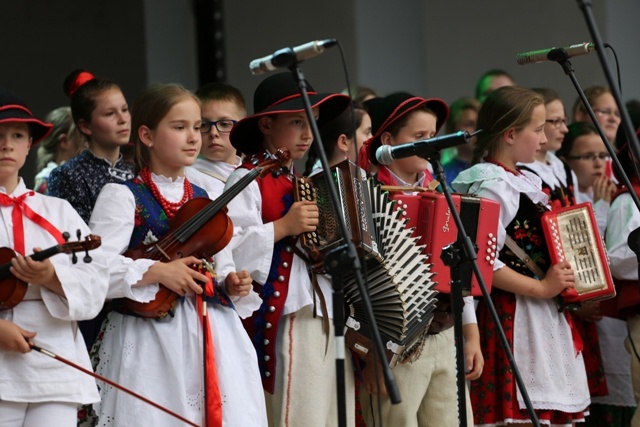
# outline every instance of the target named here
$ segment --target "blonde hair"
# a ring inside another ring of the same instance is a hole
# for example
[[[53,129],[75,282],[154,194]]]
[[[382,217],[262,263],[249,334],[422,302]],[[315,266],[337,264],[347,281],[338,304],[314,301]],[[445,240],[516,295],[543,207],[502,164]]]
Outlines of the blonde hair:
[[[141,142],[138,131],[141,126],[145,126],[152,130],[157,128],[158,125],[173,107],[180,102],[188,99],[192,99],[199,105],[201,105],[200,101],[192,92],[177,84],[160,84],[151,86],[145,90],[135,102],[132,108],[132,130],[133,136],[132,140],[135,147],[134,159],[135,173],[150,165],[150,152],[147,146]]]
[[[520,130],[530,123],[534,108],[545,104],[542,96],[528,89],[516,86],[504,86],[490,93],[484,101],[478,114],[477,129],[483,129],[478,137],[474,151],[473,164],[480,162],[485,156],[494,154],[501,143],[503,133],[512,128]]]
[[[38,144],[37,155],[37,173],[45,168],[47,164],[55,159],[58,149],[60,136],[65,133],[68,138],[72,138],[76,129],[70,107],[60,107],[49,112],[44,121],[53,124],[53,129],[51,133]]]

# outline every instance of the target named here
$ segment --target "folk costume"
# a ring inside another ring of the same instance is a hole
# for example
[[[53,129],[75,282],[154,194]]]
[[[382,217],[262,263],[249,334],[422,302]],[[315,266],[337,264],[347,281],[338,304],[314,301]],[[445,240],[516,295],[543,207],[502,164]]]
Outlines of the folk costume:
[[[273,426],[303,425],[321,427],[337,425],[336,378],[332,316],[332,292],[330,283],[320,275],[317,287],[312,283],[307,265],[296,248],[296,237],[288,236],[275,243],[273,222],[283,217],[293,203],[293,184],[289,174],[277,172],[258,179],[247,187],[237,198],[237,203],[230,207],[230,215],[240,232],[244,244],[236,245],[233,253],[235,262],[249,270],[254,281],[254,287],[263,299],[262,306],[244,324],[257,352],[261,375]],[[263,136],[258,126],[259,119],[264,116],[303,111],[303,105],[292,77],[288,72],[267,77],[258,87],[254,95],[254,114],[238,122],[230,134],[232,145],[247,156],[254,156],[261,162],[274,153],[263,153]],[[320,120],[332,120],[348,106],[349,98],[336,94],[318,94],[310,87],[309,94],[312,107],[319,107]],[[347,415],[348,425],[353,426],[353,379],[346,376]],[[227,187],[233,185],[253,167],[251,162],[246,162],[228,177]]]
[[[205,331],[198,322],[198,308],[193,294],[180,298],[173,315],[154,320],[114,311],[110,312],[103,327],[101,342],[97,347],[97,372],[149,398],[155,402],[198,424],[202,422],[204,411],[213,411],[221,424],[209,420],[211,425],[234,426],[266,426],[266,414],[254,351],[238,316],[248,316],[259,304],[259,298],[254,294],[231,301],[222,287],[216,286],[207,297],[207,315],[212,332],[215,364],[215,385],[203,381],[203,335]],[[153,300],[159,288],[158,284],[134,286],[155,261],[144,259],[135,260],[120,255],[128,249],[156,241],[168,231],[167,215],[147,184],[139,177],[125,184],[107,184],[101,192],[90,224],[95,232],[108,231],[105,247],[110,259],[110,281],[109,298],[129,298],[143,303]],[[119,426],[142,425],[183,426],[181,422],[116,389],[105,387],[101,389],[101,403],[94,406],[99,417],[99,426]],[[170,179],[150,173],[152,182],[164,199],[174,203],[183,199],[187,186],[184,178]],[[216,272],[221,284],[228,273],[235,270],[229,248],[215,254]],[[219,395],[217,407],[203,406],[205,388]],[[204,190],[189,183],[193,189],[193,197],[209,197]]]
[[[527,297],[493,287],[491,296],[533,406],[541,423],[547,425],[571,426],[573,421],[582,420],[590,401],[580,336],[571,325],[571,318],[565,313],[560,313],[553,299]],[[499,258],[494,267],[494,271],[507,266],[519,273],[531,277],[535,277],[519,258],[503,245],[508,234],[536,263],[544,272],[551,266],[539,217],[548,204],[548,197],[541,189],[541,179],[529,171],[512,172],[497,164],[487,162],[476,165],[460,174],[452,184],[457,192],[473,194],[500,202],[501,208],[498,233]],[[481,331],[481,345],[485,363],[482,377],[470,384],[475,424],[479,426],[493,426],[521,422],[529,419],[521,394],[517,388],[512,371],[498,338],[495,327],[485,303],[481,298],[477,310],[478,323]]]

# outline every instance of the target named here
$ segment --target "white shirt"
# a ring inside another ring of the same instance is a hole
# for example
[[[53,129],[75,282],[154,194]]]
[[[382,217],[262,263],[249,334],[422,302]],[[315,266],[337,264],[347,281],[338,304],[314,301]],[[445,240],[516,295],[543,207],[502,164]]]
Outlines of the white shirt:
[[[82,262],[85,253],[78,253],[78,262],[74,265],[69,254],[58,254],[50,258],[65,293],[64,297],[36,284],[29,284],[28,290],[23,301],[12,309],[0,311],[0,317],[13,322],[24,329],[37,332],[33,342],[91,371],[91,366],[85,343],[75,321],[91,319],[98,314],[104,303],[108,284],[107,280],[108,274],[107,262],[102,247],[88,252],[93,260],[89,263]],[[85,403],[96,402],[99,398],[95,382],[93,378],[58,361],[34,351],[24,354],[0,350],[0,400],[23,402],[59,401]],[[80,230],[83,238],[91,233],[89,228],[66,200],[35,193],[24,200],[26,204],[62,232],[68,231],[72,236],[71,241],[76,240],[76,230]],[[45,249],[59,244],[50,233],[23,215],[26,253],[31,255],[35,246]],[[12,206],[0,206],[0,246],[14,248],[13,234]],[[14,197],[29,192],[21,178],[18,186],[10,196]],[[4,188],[0,188],[0,192],[5,192]]]

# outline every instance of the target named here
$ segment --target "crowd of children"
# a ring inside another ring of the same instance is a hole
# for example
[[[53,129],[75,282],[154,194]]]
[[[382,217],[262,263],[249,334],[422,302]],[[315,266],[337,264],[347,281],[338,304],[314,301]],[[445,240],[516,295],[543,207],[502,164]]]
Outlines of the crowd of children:
[[[294,177],[321,172],[311,124],[292,73],[277,73],[263,79],[253,94],[253,112],[249,116],[242,92],[226,83],[209,83],[192,92],[177,84],[157,84],[145,89],[131,107],[116,82],[76,69],[63,82],[71,105],[53,110],[45,121],[37,119],[16,93],[0,88],[0,209],[5,275],[24,295],[0,301],[0,426],[183,426],[335,426],[343,409],[349,426],[409,427],[531,425],[530,408],[544,426],[640,426],[635,407],[640,396],[640,296],[636,255],[626,237],[640,225],[640,217],[628,191],[640,192],[636,160],[617,132],[621,118],[610,91],[600,86],[585,91],[606,136],[620,148],[620,158],[635,188],[625,188],[610,172],[608,151],[582,105],[575,104],[570,125],[561,99],[551,88],[523,89],[503,70],[492,70],[478,81],[477,98],[460,98],[449,107],[443,100],[396,92],[381,97],[369,89],[356,103],[341,93],[318,93],[307,82],[311,109],[331,167],[348,159],[375,183],[409,195],[435,187],[431,163],[416,155],[380,165],[375,155],[381,145],[396,146],[434,137],[446,125],[447,131],[483,129],[474,142],[450,151],[445,164],[446,181],[455,191],[490,199],[501,204],[490,299],[464,297],[462,312],[466,418],[459,421],[452,305],[448,293],[437,294],[433,321],[425,330],[418,350],[392,368],[403,402],[392,405],[380,376],[380,366],[335,339],[333,293],[330,275],[315,272],[298,236],[314,232],[324,218],[318,201],[295,199]],[[588,302],[568,310],[558,310],[557,295],[575,285],[574,271],[566,260],[553,265],[541,222],[542,213],[584,202],[593,204],[597,230],[605,237],[618,297],[605,303]],[[19,175],[30,149],[38,144],[39,166],[34,193]],[[501,328],[526,387],[525,397],[499,337]],[[98,375],[98,379],[31,349],[48,351]],[[345,355],[345,378],[339,378],[334,355]],[[74,255],[53,255],[78,240]],[[344,401],[337,401],[337,386],[344,387]],[[123,157],[126,146],[134,152],[133,159]],[[493,308],[501,322],[493,323]],[[306,159],[306,170],[296,170]]]

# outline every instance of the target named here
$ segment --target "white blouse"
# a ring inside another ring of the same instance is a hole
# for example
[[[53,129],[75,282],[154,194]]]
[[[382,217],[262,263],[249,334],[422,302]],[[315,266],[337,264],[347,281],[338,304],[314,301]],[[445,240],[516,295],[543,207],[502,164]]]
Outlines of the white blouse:
[[[24,329],[37,332],[33,342],[91,371],[91,366],[85,344],[76,321],[94,318],[100,311],[104,303],[108,285],[108,270],[103,248],[97,248],[88,253],[93,260],[89,263],[82,262],[85,253],[78,253],[78,262],[74,265],[69,254],[59,254],[49,258],[65,293],[64,297],[36,284],[29,284],[24,300],[12,309],[0,311],[0,318],[11,321]],[[0,350],[0,400],[19,402],[43,402],[48,401],[90,403],[100,400],[94,378],[35,351],[24,354]],[[37,193],[25,198],[25,203],[33,210],[52,224],[61,232],[70,232],[72,241],[76,240],[76,230],[80,230],[82,238],[90,234],[89,228],[67,201]],[[45,249],[58,244],[54,236],[23,215],[26,253],[31,255],[35,246]],[[13,234],[12,206],[0,206],[0,241],[4,247],[14,248]],[[18,186],[10,196],[14,197],[29,192],[21,178]],[[4,188],[0,188],[0,192],[5,192]]]

